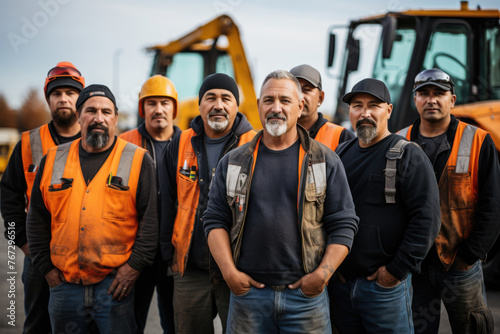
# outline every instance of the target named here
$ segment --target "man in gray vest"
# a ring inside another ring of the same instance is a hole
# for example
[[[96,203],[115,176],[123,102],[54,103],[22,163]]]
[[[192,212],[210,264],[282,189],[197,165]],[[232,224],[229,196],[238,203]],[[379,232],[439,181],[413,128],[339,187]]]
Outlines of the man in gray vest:
[[[441,299],[446,308],[453,333],[493,333],[493,321],[491,312],[487,307],[481,261],[486,258],[487,253],[494,243],[500,231],[499,217],[500,213],[500,170],[496,148],[489,133],[476,127],[460,121],[450,113],[456,101],[453,81],[448,74],[438,69],[429,69],[421,72],[415,77],[414,88],[414,101],[420,117],[410,128],[403,129],[400,133],[420,145],[433,164],[435,181],[439,186],[439,197],[441,212],[441,229],[422,267],[422,273],[413,277],[414,294],[413,309],[415,333],[438,333],[440,319]]]
[[[227,327],[228,333],[278,333],[282,332],[329,333],[331,329],[326,284],[349,251],[357,226],[357,221],[344,170],[337,156],[327,147],[311,139],[306,130],[297,123],[304,105],[299,81],[287,71],[276,71],[269,74],[264,81],[258,101],[259,114],[264,129],[254,137],[252,141],[228,153],[219,164],[211,186],[208,207],[203,217],[205,231],[210,249],[231,291],[231,297]]]
[[[340,267],[330,289],[334,317],[333,322],[340,333],[413,333],[411,309],[411,273],[418,271],[421,262],[426,255],[439,228],[438,190],[433,178],[432,166],[422,150],[399,136],[389,132],[388,123],[393,107],[388,89],[382,81],[369,78],[359,82],[341,99],[349,105],[349,116],[358,138],[341,144],[336,150],[344,165],[355,205],[356,212],[360,219],[359,230],[354,240],[352,250]]]

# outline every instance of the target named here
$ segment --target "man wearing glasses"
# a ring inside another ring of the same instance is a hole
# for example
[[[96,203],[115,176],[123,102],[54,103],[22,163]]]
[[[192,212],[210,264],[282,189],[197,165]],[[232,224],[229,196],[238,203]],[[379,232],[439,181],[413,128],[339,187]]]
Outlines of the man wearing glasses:
[[[500,231],[499,217],[500,213],[500,170],[494,142],[488,132],[458,120],[450,112],[456,102],[455,87],[450,75],[438,69],[429,69],[423,71],[416,76],[414,84],[414,101],[420,117],[411,127],[402,130],[400,134],[420,145],[433,165],[440,192],[441,222],[441,229],[432,247],[422,265],[422,272],[413,276],[414,297],[413,302],[413,312],[415,333],[437,333],[439,328],[441,300],[446,307],[453,333],[493,333],[493,322],[491,311],[487,310],[483,276],[481,263],[494,243]]]
[[[33,184],[40,161],[51,147],[80,138],[80,126],[78,122],[75,105],[80,92],[85,87],[85,81],[75,66],[69,62],[60,62],[48,72],[44,88],[45,97],[52,115],[52,121],[38,128],[23,133],[13,152],[0,184],[1,194],[1,211],[6,229],[5,237],[10,240],[14,237],[15,244],[23,250],[25,257],[22,278],[24,286],[24,300],[25,314],[24,333],[51,333],[51,327],[48,311],[49,289],[47,282],[42,274],[33,266],[29,252],[26,233],[26,218]],[[16,231],[13,235],[11,231]]]

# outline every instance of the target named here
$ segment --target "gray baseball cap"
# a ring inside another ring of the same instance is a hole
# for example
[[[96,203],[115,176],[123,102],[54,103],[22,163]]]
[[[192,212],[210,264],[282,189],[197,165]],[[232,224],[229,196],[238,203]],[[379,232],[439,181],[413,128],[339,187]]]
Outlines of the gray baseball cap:
[[[322,82],[320,73],[316,69],[309,65],[305,64],[294,67],[290,71],[290,73],[296,77],[298,79],[303,79],[307,81],[317,88],[321,91],[322,89]]]

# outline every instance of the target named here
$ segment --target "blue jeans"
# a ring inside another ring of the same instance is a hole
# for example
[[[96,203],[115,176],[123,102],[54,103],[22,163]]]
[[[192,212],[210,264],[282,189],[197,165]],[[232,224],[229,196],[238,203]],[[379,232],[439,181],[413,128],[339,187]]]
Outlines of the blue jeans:
[[[112,277],[107,277],[99,283],[85,286],[81,284],[66,283],[62,283],[55,287],[50,288],[49,312],[52,326],[54,333],[87,333],[90,323],[94,320],[98,328],[100,334],[129,333],[135,333],[136,327],[134,316],[134,295],[133,291],[126,297],[120,301],[112,300],[112,294],[108,294],[107,292],[114,278]]]
[[[398,334],[409,333],[413,333],[413,326],[411,309],[412,299],[411,274],[394,287],[390,288],[382,287],[374,281],[369,281],[364,278],[359,278],[341,283],[338,279],[334,279],[332,288],[333,294],[331,298],[333,315],[332,322],[340,333],[356,334],[359,333],[393,333]]]
[[[477,261],[468,271],[461,271],[452,267],[448,272],[444,271],[439,259],[435,256],[430,261],[429,265],[422,269],[422,274],[414,274],[413,281],[414,292],[413,309],[413,313],[415,329],[415,333],[438,333],[441,310],[441,300],[445,306],[453,333],[472,333],[470,316],[472,312],[480,312],[486,310],[486,295],[481,262]]]
[[[300,289],[295,289],[291,290],[287,288],[278,292],[268,287],[262,289],[251,287],[249,291],[243,295],[237,296],[232,293],[231,294],[227,327],[227,333],[267,333],[331,333],[328,296],[326,289],[319,295],[314,297],[307,297]]]
[[[36,269],[31,260],[30,256],[25,256],[24,261],[24,267],[22,275],[22,279],[24,288],[24,303],[25,319],[23,333],[27,334],[34,333],[51,333],[51,327],[49,314],[47,310],[49,302],[49,287],[45,278],[38,269]]]

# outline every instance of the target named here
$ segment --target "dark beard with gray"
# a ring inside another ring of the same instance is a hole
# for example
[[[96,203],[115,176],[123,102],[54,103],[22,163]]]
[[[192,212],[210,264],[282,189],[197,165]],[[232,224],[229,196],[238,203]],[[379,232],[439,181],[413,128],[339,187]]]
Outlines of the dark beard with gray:
[[[356,122],[356,133],[358,138],[366,145],[370,145],[375,137],[377,136],[377,130],[376,123],[372,119],[366,118]],[[366,125],[366,124],[370,124],[371,125]]]
[[[107,127],[105,127],[95,124],[97,125],[90,125],[88,128],[86,141],[89,146],[96,149],[100,149],[106,146],[109,141],[109,131]],[[105,132],[93,132],[94,129],[101,129]]]

